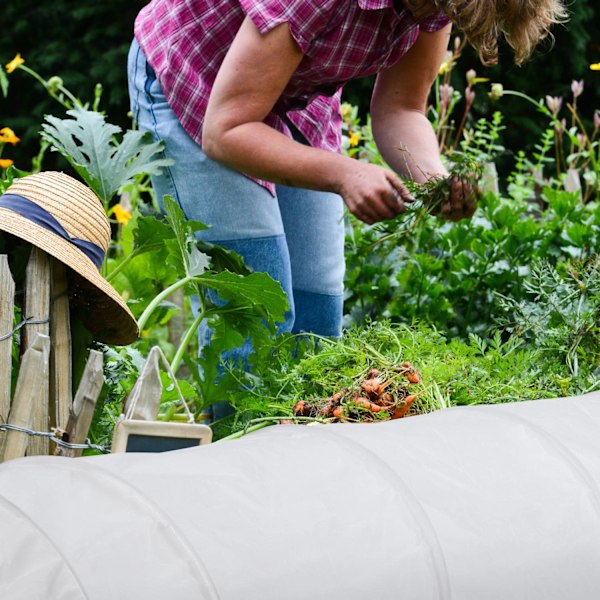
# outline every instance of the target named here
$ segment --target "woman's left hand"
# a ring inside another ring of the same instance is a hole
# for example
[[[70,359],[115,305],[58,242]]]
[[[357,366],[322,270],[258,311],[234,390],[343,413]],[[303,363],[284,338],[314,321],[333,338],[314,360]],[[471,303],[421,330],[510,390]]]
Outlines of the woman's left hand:
[[[476,186],[473,185],[470,178],[461,178],[456,176],[449,179],[449,191],[447,199],[433,212],[438,217],[455,222],[465,218],[471,218],[476,210],[476,200],[478,193]]]

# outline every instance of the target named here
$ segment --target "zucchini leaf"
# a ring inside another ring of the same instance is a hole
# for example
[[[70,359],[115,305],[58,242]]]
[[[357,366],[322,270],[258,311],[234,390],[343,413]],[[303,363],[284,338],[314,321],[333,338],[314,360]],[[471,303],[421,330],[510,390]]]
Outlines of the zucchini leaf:
[[[160,174],[160,168],[174,163],[169,159],[153,157],[162,151],[162,143],[150,141],[149,134],[133,130],[126,131],[119,143],[118,136],[122,131],[120,127],[106,122],[104,115],[98,112],[87,110],[81,107],[76,107],[66,112],[71,118],[61,119],[48,114],[45,118],[46,122],[42,124],[41,136],[45,140],[68,161],[90,188],[100,197],[106,208],[114,195],[121,186],[132,181],[135,175],[144,173],[151,174]]]

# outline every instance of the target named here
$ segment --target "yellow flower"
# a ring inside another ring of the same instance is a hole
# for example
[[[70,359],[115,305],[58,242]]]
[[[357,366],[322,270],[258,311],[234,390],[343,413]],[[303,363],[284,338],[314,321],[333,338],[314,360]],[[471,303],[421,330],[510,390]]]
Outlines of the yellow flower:
[[[360,140],[360,133],[356,132],[349,132],[349,143],[351,147],[356,147],[358,144]]]
[[[600,71],[600,61],[599,63],[595,63],[590,65],[590,68],[591,70]]]
[[[8,159],[0,159],[0,168],[1,168],[5,169],[14,164],[14,163],[12,160]]]
[[[113,207],[113,212],[118,223],[122,225],[127,225],[129,221],[132,217],[131,213],[123,208],[119,203]]]
[[[456,62],[460,56],[460,52],[455,54],[448,50],[445,55],[444,59],[440,65],[438,74],[443,75],[452,71],[452,70],[456,64]]]
[[[6,69],[7,73],[11,73],[15,70],[21,65],[24,64],[25,60],[21,57],[20,53],[17,53],[15,57],[8,63],[6,65]]]
[[[13,130],[8,127],[3,127],[5,128],[0,129],[0,143],[9,143],[13,145],[13,146],[17,144],[20,140],[15,134]]]

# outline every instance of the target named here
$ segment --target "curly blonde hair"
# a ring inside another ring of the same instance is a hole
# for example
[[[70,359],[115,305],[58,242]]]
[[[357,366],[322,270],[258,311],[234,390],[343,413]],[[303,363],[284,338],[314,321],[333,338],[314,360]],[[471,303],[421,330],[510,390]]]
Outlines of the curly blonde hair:
[[[432,4],[444,11],[455,25],[465,36],[468,42],[478,51],[481,62],[487,66],[496,64],[498,60],[498,40],[503,36],[514,52],[515,63],[521,64],[530,57],[537,44],[551,34],[549,29],[555,24],[567,22],[569,14],[562,0],[432,0],[403,0],[416,18],[420,19],[431,13]]]

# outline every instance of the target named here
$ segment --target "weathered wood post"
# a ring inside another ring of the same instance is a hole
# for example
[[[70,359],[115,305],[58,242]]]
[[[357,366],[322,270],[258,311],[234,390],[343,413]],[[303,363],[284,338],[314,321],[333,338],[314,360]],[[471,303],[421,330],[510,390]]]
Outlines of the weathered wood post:
[[[25,292],[23,306],[23,318],[39,322],[25,325],[21,335],[22,352],[26,351],[32,344],[37,333],[49,337],[50,305],[50,285],[51,277],[50,262],[47,254],[36,246],[32,246],[25,276]],[[38,380],[41,389],[38,400],[33,407],[32,427],[37,431],[48,432],[50,427],[49,412],[49,381]],[[49,442],[47,438],[39,437],[32,437],[28,447],[28,455],[44,455],[49,453]],[[46,378],[50,370],[46,369]]]
[[[14,319],[14,305],[15,283],[9,268],[7,255],[0,255],[0,424],[8,422],[11,400],[12,346],[12,334]],[[6,433],[0,430],[0,457],[2,456]]]
[[[98,398],[104,382],[103,365],[103,356],[101,352],[91,350],[77,391],[65,430],[65,440],[73,444],[82,444],[86,441]],[[74,449],[58,446],[55,452],[56,455],[75,457],[82,456],[82,449]]]
[[[67,273],[65,265],[56,259],[51,259],[52,273],[50,318],[50,333],[52,348],[50,366],[50,396],[49,401],[50,427],[62,430],[66,428],[72,407],[72,356]]]
[[[8,420],[9,424],[28,429],[32,428],[32,422],[36,414],[34,410],[47,395],[50,343],[49,337],[38,333],[33,339],[23,355],[13,400]],[[5,444],[1,462],[24,456],[27,448],[31,446],[31,438],[27,433],[15,430],[7,430]]]
[[[10,271],[8,261],[7,255],[0,255],[0,423],[7,421],[10,408],[11,398],[12,347],[12,333],[14,318],[14,304],[15,284]]]
[[[156,419],[159,411],[163,386],[160,377],[159,365],[158,361],[159,357],[159,348],[155,346],[151,350],[136,382],[127,399],[123,412],[128,418],[152,421]]]

